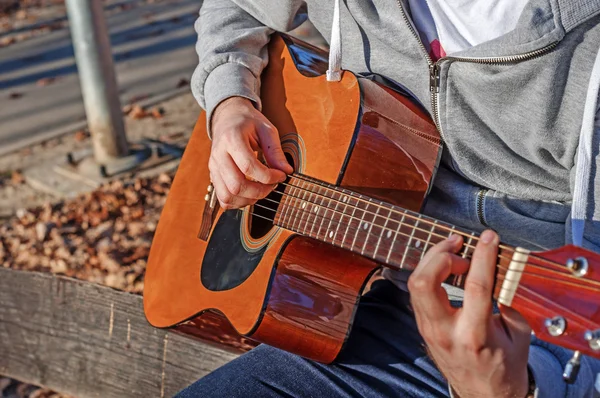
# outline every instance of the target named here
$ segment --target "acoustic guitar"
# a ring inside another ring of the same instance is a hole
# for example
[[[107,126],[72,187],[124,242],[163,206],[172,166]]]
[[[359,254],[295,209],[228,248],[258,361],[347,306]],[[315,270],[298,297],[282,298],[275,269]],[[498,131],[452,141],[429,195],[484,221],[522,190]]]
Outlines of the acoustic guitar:
[[[433,121],[408,94],[391,89],[384,84],[345,72],[340,83],[326,82],[327,53],[287,36],[274,36],[269,46],[269,63],[262,77],[261,97],[264,113],[278,129],[284,150],[296,172],[264,199],[244,209],[224,211],[220,209],[209,179],[208,162],[210,147],[204,113],[200,117],[181,162],[159,222],[149,258],[145,280],[144,307],[148,321],[158,328],[178,328],[187,333],[206,312],[225,317],[241,335],[325,363],[333,362],[348,337],[360,297],[370,276],[383,266],[395,269],[413,270],[427,249],[454,233],[465,236],[460,255],[470,259],[479,235],[419,214],[440,158],[441,141]],[[502,244],[499,249],[494,299],[521,312],[540,339],[600,358],[600,256],[576,246],[536,253]],[[463,276],[453,276],[447,283],[462,287]]]

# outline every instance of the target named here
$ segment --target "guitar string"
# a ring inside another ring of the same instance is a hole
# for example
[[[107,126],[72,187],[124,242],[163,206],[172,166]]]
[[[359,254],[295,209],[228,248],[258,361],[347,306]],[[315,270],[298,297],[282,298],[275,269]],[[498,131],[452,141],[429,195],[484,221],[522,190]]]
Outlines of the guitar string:
[[[406,257],[410,259],[414,259],[418,262],[422,258],[419,254],[423,251],[415,247],[410,246],[409,249],[413,251],[417,251],[418,253],[416,256],[412,253],[408,253]],[[275,224],[275,220],[261,215],[259,214],[250,212],[249,214],[260,218],[273,223],[276,225],[281,228],[285,227],[278,226],[280,225]],[[285,228],[293,232],[295,232],[300,234],[304,234],[304,233],[297,230],[289,229],[290,228]],[[303,236],[314,238],[316,237],[307,234]],[[273,209],[267,208],[263,206],[259,206],[269,210],[274,211]],[[408,236],[410,235],[403,234],[403,235]],[[434,245],[430,243],[429,245]],[[397,267],[392,267],[395,268]]]
[[[426,230],[418,227],[415,225],[395,220],[390,220],[398,223],[399,228],[396,230],[379,225],[376,227],[396,233],[400,233],[400,227],[405,226],[441,238],[445,239],[448,237],[433,232],[433,230]],[[345,216],[355,220],[359,220],[358,218],[325,206],[321,204],[317,204],[313,202],[309,202],[318,207],[326,208],[325,213],[329,210],[342,214],[342,218]],[[294,209],[302,211],[305,214],[311,215],[311,212],[298,207],[289,205],[286,203],[277,201],[269,198],[264,198],[274,203],[284,206],[288,206]],[[282,195],[305,201],[307,200],[284,192],[276,191]],[[467,242],[464,242],[463,247],[474,249],[475,245],[471,245]],[[508,261],[513,261],[511,257],[499,255],[499,257]],[[320,222],[334,220],[331,218],[326,218],[323,216],[319,216],[323,220]],[[266,208],[276,213],[277,213],[277,209],[268,208],[264,206],[260,206]],[[557,264],[558,268],[564,271],[564,266]],[[361,228],[353,228],[353,232],[357,232]],[[566,276],[572,276],[568,272],[563,274]],[[365,219],[360,219],[361,224],[364,220]],[[410,236],[406,234],[400,234],[404,236]],[[299,221],[302,222],[302,216]],[[420,241],[424,241],[423,239],[419,239]],[[512,250],[513,254],[516,251]],[[522,261],[516,261],[522,263]],[[316,221],[316,216],[314,222]],[[373,221],[375,221],[374,217]]]
[[[497,258],[517,263],[525,264],[527,266],[535,269],[539,269],[546,272],[564,277],[578,280],[580,282],[584,282],[591,285],[600,286],[600,283],[592,280],[582,279],[571,274],[558,271],[542,267],[538,265],[530,263],[526,261],[514,260],[499,253]],[[411,238],[416,241],[425,242],[423,249],[410,246],[409,248],[418,252],[424,252],[428,249],[427,246],[432,246],[436,243],[429,243],[424,239],[405,233],[398,231],[398,235],[400,235]],[[554,277],[555,278],[548,277],[529,271],[522,270],[514,272],[536,276],[544,279],[556,281],[561,279]],[[275,223],[275,220],[251,212],[251,214]],[[306,210],[301,208],[281,203],[282,205],[290,207],[294,209],[302,211],[306,213]],[[254,205],[274,212],[278,211],[275,209],[257,204]],[[331,220],[321,215],[316,214],[314,218],[319,217],[326,221]],[[504,266],[498,263],[496,266],[502,269],[509,270]],[[360,228],[352,228],[351,232],[356,232],[360,231]],[[467,251],[465,258],[473,258]],[[584,285],[580,284],[575,286],[584,287]],[[348,224],[348,228],[350,228],[352,224]],[[307,236],[312,237],[309,233]],[[301,231],[294,231],[299,233]],[[469,247],[474,248],[474,246],[470,246]],[[314,214],[309,212],[308,214]],[[318,234],[316,236],[318,239]],[[587,287],[589,289],[593,288]]]
[[[477,241],[481,237],[462,230],[458,227],[445,223],[437,221],[431,222],[427,217],[407,209],[398,208],[397,206],[389,204],[390,208],[363,198],[361,194],[349,191],[335,189],[336,187],[331,188],[329,184],[314,181],[305,175],[295,174],[290,176],[336,193],[340,195],[345,195],[367,204],[386,209],[393,213],[408,217],[423,223],[455,233],[464,237],[468,237]],[[282,185],[303,190],[311,194],[315,194],[331,201],[346,204],[348,202],[342,202],[338,199],[307,189],[303,186],[292,185],[287,183],[279,183]],[[389,215],[385,217],[366,209],[362,209],[354,204],[350,206],[369,214],[375,215],[375,217],[389,218]],[[538,258],[542,261],[548,262],[559,267],[563,267],[563,265],[543,258]],[[508,250],[515,251],[512,247],[501,244],[498,247]],[[275,191],[278,193],[285,194],[285,191]]]
[[[562,306],[551,301],[539,293],[534,291],[527,287],[523,286],[522,289],[531,295],[535,296],[539,299],[554,305],[562,307]],[[597,322],[592,321],[581,315],[569,310],[569,311],[575,318],[579,318],[579,324],[584,325],[590,322],[596,326]],[[516,296],[526,301],[531,302],[535,304],[542,305],[537,303],[533,300],[526,297],[522,294],[515,293]],[[596,327],[592,328],[595,329]]]
[[[563,284],[596,292],[600,292],[600,289],[588,285],[575,283],[564,280],[560,278],[546,276],[538,273],[524,270],[512,270],[514,272],[523,274],[540,279],[552,281],[552,282],[559,281]],[[560,274],[562,276],[572,276],[567,274],[564,274],[522,261],[514,261],[519,263],[523,263],[527,266],[547,272]],[[497,281],[502,282],[506,278],[506,274],[499,274],[496,279]],[[497,264],[494,266],[507,272],[509,268],[501,264]],[[273,220],[255,213],[250,213],[250,214],[269,221],[274,222]],[[427,243],[423,250],[415,247],[410,247],[411,250],[419,252],[425,252],[425,248],[428,244]],[[412,253],[406,257],[419,261],[420,259],[419,255],[415,257]],[[592,285],[596,284],[595,281],[585,280],[581,280]],[[471,259],[472,255],[467,255],[467,259]],[[403,234],[405,236],[409,236],[411,235]],[[578,277],[577,279],[581,281]]]
[[[388,204],[389,207],[384,206],[363,198],[361,194],[349,191],[346,192],[343,188],[334,187],[329,184],[314,180],[307,176],[300,174],[294,174],[289,176],[323,188],[341,195],[344,194],[359,201],[366,203],[368,205],[372,205],[389,210],[394,213],[408,216],[408,217],[430,225],[434,225],[443,229],[448,230],[466,237],[472,237],[471,233],[462,231],[457,227],[446,223],[432,222],[426,218],[423,218],[420,214],[407,209],[400,208],[394,205]],[[328,199],[331,201],[340,202],[338,199],[324,195],[319,192],[315,192],[300,186],[288,184],[284,182],[279,184],[290,187],[304,190],[310,193],[318,195]],[[371,211],[352,205],[358,209],[371,214],[376,214]],[[501,248],[514,251],[510,246],[500,245]],[[474,239],[479,240],[479,236],[473,236]],[[560,264],[556,263],[556,265],[561,266]],[[540,260],[551,261],[545,259]],[[283,193],[281,191],[276,192]]]
[[[514,260],[499,253],[497,258],[506,260],[512,262],[523,264],[535,269],[539,269],[549,273],[571,278],[581,281],[582,279],[578,278],[567,272],[562,272],[552,269],[545,268],[538,265],[527,262],[526,261]],[[425,242],[425,246],[421,249],[417,247],[410,247],[411,249],[423,252],[428,249],[427,246],[432,246],[436,243],[429,243],[424,239],[405,233],[398,231],[398,235],[400,235],[411,238],[416,241]],[[596,282],[591,280],[583,280],[584,282],[600,286],[600,282]],[[294,209],[302,211],[306,213],[306,210],[294,206],[283,204]],[[541,275],[526,271],[516,271],[514,272],[536,275]],[[333,220],[317,214],[317,216],[322,218],[324,221]],[[360,231],[360,228],[352,228],[351,232],[356,232]],[[277,212],[274,209],[263,206],[259,206],[272,211]],[[473,257],[467,252],[465,252],[468,259]],[[474,248],[474,246],[469,246],[470,248]],[[351,227],[350,223],[347,227]],[[313,214],[309,212],[308,215]],[[269,220],[273,222],[275,220]],[[440,237],[444,238],[446,237],[442,236]],[[318,234],[316,236],[318,239]],[[557,278],[552,279],[556,280]]]
[[[285,197],[286,196],[310,203],[315,206],[336,212],[350,218],[358,219],[358,218],[337,210],[331,208],[325,205],[316,203],[292,194],[275,190],[274,192],[278,193]],[[388,220],[398,223],[400,227],[404,225],[419,231],[432,235],[446,239],[448,237],[434,232],[435,228],[427,229],[418,228],[417,223],[412,224],[388,218]],[[565,265],[539,257],[534,254],[529,254],[529,256],[548,264],[552,265],[561,271],[565,270]],[[372,222],[376,221],[376,217],[381,217],[387,219],[385,217],[372,212],[369,212],[349,204],[347,206],[357,209],[374,216]],[[479,240],[475,234],[456,233],[469,238],[468,241]],[[508,246],[500,244],[499,248],[515,253],[516,250]],[[465,242],[465,247],[474,248],[476,247]],[[278,204],[282,203],[269,198],[264,198]],[[445,229],[455,233],[460,231],[447,228]],[[441,225],[443,224],[432,223],[428,223],[433,226]],[[426,221],[422,218],[416,218],[417,221]],[[395,230],[390,228],[384,228],[390,231],[395,232]],[[512,261],[512,258],[502,257],[507,260]],[[564,275],[571,276],[571,274],[567,271]],[[345,205],[347,204],[338,200],[338,204],[341,203]],[[377,227],[384,229],[383,226],[377,225]],[[291,186],[294,188],[303,189],[299,187]],[[302,190],[313,193],[311,191],[304,189]],[[365,221],[363,218],[361,221]],[[321,195],[326,198],[328,197]]]
[[[291,177],[317,185],[339,194],[344,194],[350,197],[375,206],[389,210],[391,215],[392,212],[417,220],[426,224],[431,225],[435,228],[440,227],[446,230],[471,239],[476,241],[481,240],[479,236],[462,231],[456,226],[449,227],[439,222],[432,222],[417,213],[404,209],[400,211],[394,209],[396,206],[391,205],[391,208],[366,200],[359,196],[360,194],[345,192],[341,193],[340,191],[307,179],[303,175],[295,174]],[[348,204],[337,199],[297,186],[284,183],[279,184],[302,190],[328,199],[331,204],[331,201],[345,204]],[[563,269],[564,265],[538,256],[532,253],[530,256],[538,260]],[[377,217],[387,218],[371,211],[350,204],[351,208],[354,208],[375,216],[374,219]],[[499,248],[515,252],[514,248],[500,243]],[[273,191],[285,195],[285,191]],[[309,202],[314,204],[314,202]]]

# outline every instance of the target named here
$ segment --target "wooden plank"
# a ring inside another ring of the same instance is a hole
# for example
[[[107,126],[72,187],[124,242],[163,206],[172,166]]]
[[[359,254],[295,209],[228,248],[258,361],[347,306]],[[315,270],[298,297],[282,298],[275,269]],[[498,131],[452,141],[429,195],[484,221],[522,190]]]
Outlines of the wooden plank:
[[[0,374],[29,383],[43,386],[78,397],[171,397],[178,391],[214,369],[236,357],[236,354],[173,332],[155,329],[147,323],[142,311],[142,297],[82,281],[40,273],[18,271],[0,268]]]

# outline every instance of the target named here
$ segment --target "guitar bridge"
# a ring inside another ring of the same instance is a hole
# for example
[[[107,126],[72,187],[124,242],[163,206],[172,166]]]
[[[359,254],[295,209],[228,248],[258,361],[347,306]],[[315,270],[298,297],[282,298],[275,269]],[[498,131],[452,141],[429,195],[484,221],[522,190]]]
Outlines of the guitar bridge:
[[[218,211],[219,206],[213,184],[211,183],[207,189],[208,192],[205,197],[205,204],[202,216],[202,220],[199,232],[197,237],[202,240],[207,241],[214,222],[215,217]]]

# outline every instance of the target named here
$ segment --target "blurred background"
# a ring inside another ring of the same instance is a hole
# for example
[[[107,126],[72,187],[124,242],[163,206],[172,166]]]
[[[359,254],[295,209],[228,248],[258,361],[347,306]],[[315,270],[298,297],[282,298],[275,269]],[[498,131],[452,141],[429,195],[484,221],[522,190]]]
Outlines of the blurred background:
[[[0,0],[0,268],[43,272],[72,277],[138,294],[142,292],[144,268],[155,228],[181,153],[189,137],[200,111],[190,92],[189,81],[197,61],[194,46],[197,38],[193,26],[199,7],[198,0],[108,0],[100,2],[106,22],[117,82],[116,89],[124,125],[123,131],[131,148],[150,148],[150,163],[145,157],[142,166],[125,172],[109,170],[94,160],[90,133],[83,102],[81,82],[75,57],[69,19],[64,0]],[[63,397],[60,393],[4,377],[0,365],[0,397]],[[318,45],[324,45],[323,39],[307,24],[293,33]],[[0,324],[0,361],[2,356],[2,328]],[[91,164],[91,171],[82,167]]]

